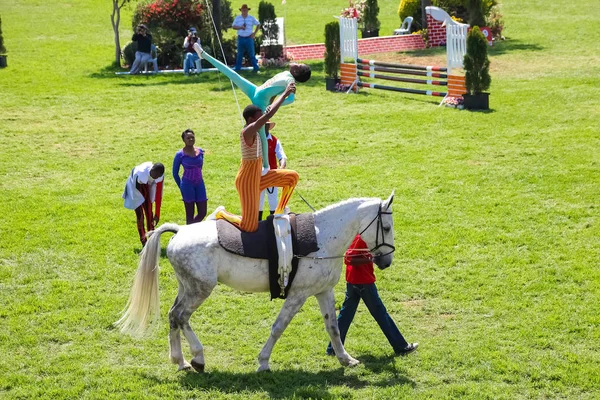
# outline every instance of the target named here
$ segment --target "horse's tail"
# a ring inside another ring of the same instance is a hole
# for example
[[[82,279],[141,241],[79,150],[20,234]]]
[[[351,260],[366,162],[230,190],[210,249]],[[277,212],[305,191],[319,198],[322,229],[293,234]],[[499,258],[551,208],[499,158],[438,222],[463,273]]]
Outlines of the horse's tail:
[[[137,336],[141,336],[146,330],[149,324],[159,313],[158,268],[158,262],[160,255],[160,237],[162,233],[167,232],[177,233],[179,230],[179,226],[175,224],[164,224],[157,229],[147,233],[148,240],[140,255],[140,262],[134,280],[127,306],[123,312],[122,317],[114,324],[124,333],[128,333]]]

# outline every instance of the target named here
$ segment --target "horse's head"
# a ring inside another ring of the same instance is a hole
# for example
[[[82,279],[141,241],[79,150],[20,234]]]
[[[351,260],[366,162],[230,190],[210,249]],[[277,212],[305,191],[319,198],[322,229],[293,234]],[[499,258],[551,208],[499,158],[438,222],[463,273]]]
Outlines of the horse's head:
[[[392,204],[394,196],[394,191],[389,198],[373,206],[373,212],[369,213],[368,219],[363,222],[360,233],[361,237],[367,244],[374,257],[374,262],[380,269],[384,269],[390,266],[393,260],[393,252],[395,251],[394,242],[394,227],[392,211]]]

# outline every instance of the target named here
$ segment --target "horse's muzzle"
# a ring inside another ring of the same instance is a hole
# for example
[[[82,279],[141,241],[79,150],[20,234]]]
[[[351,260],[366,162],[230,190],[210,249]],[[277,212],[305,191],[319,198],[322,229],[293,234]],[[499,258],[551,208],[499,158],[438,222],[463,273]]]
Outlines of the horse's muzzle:
[[[392,264],[393,258],[393,253],[388,253],[390,254],[380,255],[374,256],[373,261],[377,266],[378,268],[382,270],[387,268]]]

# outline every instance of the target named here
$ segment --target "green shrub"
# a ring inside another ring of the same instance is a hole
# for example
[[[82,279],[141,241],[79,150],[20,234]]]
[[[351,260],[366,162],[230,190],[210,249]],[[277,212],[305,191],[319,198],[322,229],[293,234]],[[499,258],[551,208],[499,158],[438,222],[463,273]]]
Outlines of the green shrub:
[[[277,24],[276,18],[277,18],[273,4],[262,0],[259,4],[258,15],[262,34],[255,39],[255,44],[258,48],[260,53],[261,45],[264,46],[265,58],[280,58],[283,54],[283,46],[277,44],[279,36],[279,27]],[[265,47],[264,44],[268,44]]]
[[[149,3],[138,3],[132,19],[132,25],[134,29],[140,23],[146,24],[153,37],[153,43],[161,50],[158,57],[158,65],[180,66],[182,62],[182,46],[189,27],[196,27],[199,32],[205,32],[209,34],[213,30],[212,25],[206,27],[204,15],[205,4],[199,0],[155,0]]]
[[[364,30],[369,31],[374,31],[380,29],[380,22],[378,19],[379,8],[377,0],[367,0],[365,4],[364,16],[363,17]]]
[[[215,50],[217,54],[210,53],[213,57],[225,63],[220,47],[218,38],[221,38],[221,43],[228,63],[235,61],[237,43],[235,39],[223,39],[223,32],[227,32],[232,25],[234,19],[230,0],[220,0],[220,25],[216,20],[215,23],[219,30],[219,36],[215,35],[214,26],[211,17],[214,13],[212,9],[212,1],[207,2],[211,12],[203,12],[203,21],[202,25],[206,28],[198,31],[198,35],[205,50],[209,48]],[[211,67],[209,63],[206,63],[207,67]]]
[[[129,41],[123,48],[121,54],[122,57],[125,65],[127,65],[131,66],[133,63],[135,59],[135,53],[137,50],[137,42],[135,42]]]
[[[258,18],[261,25],[262,37],[263,41],[273,42],[277,42],[279,35],[279,27],[276,21],[277,16],[276,15],[274,5],[270,3],[262,0],[259,4],[258,14]]]
[[[468,3],[469,18],[468,21],[469,25],[473,27],[476,26],[485,26],[486,23],[485,19],[485,15],[483,5],[483,0],[469,0]]]
[[[488,43],[485,37],[478,27],[476,26],[471,29],[467,35],[467,45],[466,54],[464,58],[465,80],[466,88],[469,94],[477,94],[481,93],[489,88],[491,83],[491,78],[489,74],[489,67],[490,63],[487,55],[488,49]]]
[[[325,43],[324,66],[326,76],[332,78],[337,78],[340,66],[340,29],[338,21],[333,21],[325,24]],[[351,61],[355,63],[355,60]]]
[[[400,23],[402,23],[406,17],[413,16],[413,21],[411,29],[415,31],[421,30],[423,28],[422,23],[422,19],[421,0],[401,0],[399,6],[398,11],[398,15],[400,19]]]
[[[0,55],[2,55],[6,54],[7,51],[4,45],[4,41],[2,31],[2,22],[0,17]]]

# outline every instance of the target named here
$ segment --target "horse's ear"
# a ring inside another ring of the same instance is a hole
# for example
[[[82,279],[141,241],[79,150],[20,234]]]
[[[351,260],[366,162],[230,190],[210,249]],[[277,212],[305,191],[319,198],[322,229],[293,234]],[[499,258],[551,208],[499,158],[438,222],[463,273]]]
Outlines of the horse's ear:
[[[395,189],[394,189],[389,197],[386,201],[386,211],[392,205],[395,193]]]

